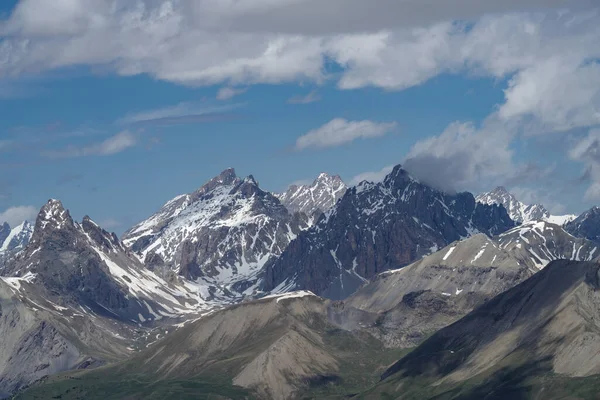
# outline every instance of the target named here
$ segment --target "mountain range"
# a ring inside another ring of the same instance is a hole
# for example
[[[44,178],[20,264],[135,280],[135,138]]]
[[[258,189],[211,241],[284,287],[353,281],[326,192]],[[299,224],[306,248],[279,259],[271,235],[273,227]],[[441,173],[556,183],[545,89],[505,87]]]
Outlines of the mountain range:
[[[299,235],[280,256],[266,265],[262,286],[263,291],[296,290],[309,290],[329,298],[342,299],[353,293],[356,289],[378,273],[404,266],[449,244],[477,233],[495,235],[515,226],[503,206],[478,204],[471,193],[446,194],[418,181],[399,165],[380,183],[363,182],[347,191],[333,209],[323,215],[317,224]]]
[[[599,213],[596,207],[570,221],[552,216],[540,205],[526,206],[502,188],[484,195],[442,192],[414,178],[398,165],[380,182],[364,182],[348,188],[339,177],[321,173],[312,184],[290,186],[286,192],[277,194],[262,190],[254,176],[240,178],[228,168],[195,191],[172,199],[152,216],[130,228],[121,238],[103,229],[88,216],[76,222],[59,200],[49,200],[40,210],[34,224],[0,228],[0,242],[6,255],[0,267],[0,331],[5,339],[0,346],[0,397],[19,393],[18,398],[196,398],[200,393],[211,398],[327,398],[333,396],[365,398],[398,397],[401,386],[403,398],[475,398],[483,392],[503,387],[501,377],[522,375],[533,381],[506,385],[521,396],[540,389],[543,379],[570,385],[574,376],[585,378],[585,388],[593,388],[600,366],[590,354],[595,354],[597,263],[600,252]],[[536,333],[546,341],[532,345]]]

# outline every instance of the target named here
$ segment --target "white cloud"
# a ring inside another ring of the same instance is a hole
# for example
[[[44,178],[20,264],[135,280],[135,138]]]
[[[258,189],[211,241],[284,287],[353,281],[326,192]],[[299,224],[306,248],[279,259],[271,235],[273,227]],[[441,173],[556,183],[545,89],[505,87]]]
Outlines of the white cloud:
[[[0,224],[6,222],[12,227],[14,227],[26,220],[30,221],[34,221],[36,217],[38,212],[38,208],[31,206],[14,206],[16,207],[11,207],[0,213]]]
[[[376,182],[380,182],[393,170],[394,166],[390,165],[385,167],[378,171],[370,171],[361,173],[353,177],[350,182],[350,185],[354,186],[363,181]]]
[[[118,5],[108,0],[61,0],[53,3],[51,13],[45,0],[22,0],[8,20],[0,23],[0,33],[6,37],[0,43],[0,80],[8,81],[14,76],[76,65],[100,66],[122,75],[148,74],[159,79],[192,86],[224,84],[217,97],[223,100],[241,92],[235,86],[297,82],[321,83],[331,79],[342,89],[354,89],[372,86],[388,90],[402,90],[425,82],[443,73],[466,73],[496,78],[505,87],[505,102],[499,105],[499,116],[505,120],[528,119],[545,130],[561,130],[598,124],[600,103],[600,68],[596,62],[600,56],[600,13],[584,9],[588,1],[578,0],[568,3],[573,11],[554,11],[562,2],[536,0],[503,2],[460,0],[449,5],[442,1],[434,7],[415,0],[392,3],[382,0],[371,2],[367,9],[360,0],[336,0],[315,6],[314,0],[269,0],[225,2],[206,0],[193,2],[136,0]],[[171,124],[211,120],[215,117],[198,105],[183,103],[172,107],[126,117],[125,122]],[[294,96],[289,103],[309,103],[319,97],[310,92],[306,97]],[[501,12],[540,9],[539,13],[505,13]],[[327,67],[333,63],[342,69],[334,73]]]
[[[319,101],[321,98],[316,91],[317,90],[314,90],[305,95],[299,95],[293,96],[287,100],[288,105],[289,104],[307,104]]]
[[[571,159],[583,163],[585,167],[587,178],[591,181],[585,193],[584,199],[588,201],[600,201],[600,129],[591,129],[585,137],[583,137],[570,149],[568,154]]]
[[[91,144],[84,146],[68,146],[67,148],[57,151],[50,151],[46,153],[48,156],[56,158],[71,157],[96,156],[107,156],[119,153],[129,148],[134,147],[137,143],[136,137],[129,131],[125,130],[100,142]]]
[[[578,65],[557,57],[521,71],[510,80],[509,87],[505,90],[506,102],[499,108],[499,115],[504,118],[513,118],[525,115],[530,115],[534,117],[545,127],[552,130],[567,130],[579,127],[592,126],[600,123],[600,65],[594,62]]]
[[[186,122],[201,122],[208,121],[217,117],[222,116],[229,111],[242,106],[241,104],[214,105],[187,102],[183,102],[175,105],[151,110],[142,111],[130,114],[118,121],[123,124],[147,124],[151,123],[158,124],[172,124]]]
[[[477,177],[491,179],[502,173],[518,174],[519,167],[512,164],[510,146],[517,134],[512,124],[525,122],[541,131],[565,130],[598,125],[600,104],[600,15],[589,0],[569,1],[570,11],[555,9],[565,4],[558,0],[492,1],[466,0],[429,2],[374,0],[366,6],[364,0],[243,0],[235,1],[199,0],[195,2],[139,0],[118,3],[111,0],[56,0],[49,6],[47,0],[21,0],[9,20],[0,22],[0,80],[9,81],[15,76],[73,66],[98,66],[122,75],[146,74],[159,79],[191,86],[221,84],[226,88],[259,84],[335,82],[340,89],[375,87],[387,90],[402,90],[425,82],[443,73],[461,73],[495,78],[506,97],[494,115],[499,130],[457,124],[436,137],[417,143],[408,155],[413,167],[444,186],[444,178],[458,188],[469,186]],[[340,127],[322,127],[298,139],[296,149],[336,146],[364,136],[354,136],[346,120],[339,120]],[[187,121],[190,117],[205,120],[210,114],[198,113],[188,103],[130,116],[127,123]],[[100,154],[100,147],[95,146],[86,152]],[[85,154],[86,149],[76,148],[75,154]],[[441,171],[436,179],[433,164]],[[483,154],[473,155],[473,149],[480,149]],[[594,190],[590,189],[588,197],[595,197]],[[465,144],[462,149],[453,140]]]
[[[123,224],[119,221],[113,218],[107,218],[109,219],[105,219],[98,222],[99,226],[106,230],[109,230],[117,228]]]
[[[238,88],[228,87],[224,87],[220,89],[219,90],[216,96],[217,100],[228,100],[238,95],[245,93],[247,90],[247,88]]]
[[[349,143],[357,139],[365,139],[379,137],[383,136],[392,131],[398,125],[394,122],[376,122],[368,120],[358,121],[351,121],[341,118],[337,118],[316,129],[310,131],[296,140],[295,150],[303,150],[309,148],[323,148],[334,147]]]
[[[404,167],[415,177],[437,188],[450,192],[454,191],[471,190],[483,182],[497,181],[509,179],[518,172],[513,163],[511,144],[515,134],[491,118],[479,129],[471,123],[461,123],[457,122],[450,125],[439,135],[417,142],[410,150],[403,163]]]
[[[333,0],[324,4],[315,0],[288,0],[232,1],[201,0],[193,2],[137,0],[116,5],[110,0],[60,0],[48,5],[46,0],[22,0],[8,21],[0,25],[0,31],[6,38],[0,45],[0,77],[76,65],[102,65],[124,75],[146,73],[161,79],[190,85],[279,83],[297,81],[321,82],[328,77],[326,63],[332,61],[344,66],[338,86],[346,89],[371,86],[397,90],[420,84],[439,73],[468,70],[499,77],[530,67],[552,55],[583,60],[598,55],[598,17],[590,12],[562,13],[547,9],[563,5],[557,0],[507,1],[503,2],[464,0],[449,3],[440,1],[434,6],[415,0],[396,2],[381,0],[371,2],[367,8],[362,0]],[[545,14],[489,14],[496,12],[543,9]],[[578,11],[590,1],[574,0],[568,6]],[[448,22],[465,18],[475,23],[461,24]]]

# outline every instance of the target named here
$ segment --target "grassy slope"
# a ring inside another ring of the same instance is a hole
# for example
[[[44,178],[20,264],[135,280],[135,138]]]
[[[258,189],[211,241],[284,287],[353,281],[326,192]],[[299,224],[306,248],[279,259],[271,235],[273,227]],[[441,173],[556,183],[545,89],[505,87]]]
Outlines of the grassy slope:
[[[263,349],[270,341],[259,335],[265,343],[254,342],[252,346],[240,346],[223,353],[207,367],[198,372],[194,379],[166,380],[139,371],[144,369],[137,358],[93,370],[72,372],[51,377],[17,396],[16,399],[84,399],[88,400],[101,399],[221,399],[230,398],[235,399],[254,398],[254,394],[249,390],[235,386],[230,382],[242,366],[251,360],[256,346]],[[298,399],[328,399],[342,398],[364,391],[378,382],[381,374],[392,363],[405,354],[407,350],[385,349],[379,341],[367,334],[358,336],[342,330],[334,328],[328,324],[317,323],[311,327],[320,332],[324,342],[324,347],[339,360],[339,369],[326,376],[317,376],[304,384],[306,389],[297,394]]]

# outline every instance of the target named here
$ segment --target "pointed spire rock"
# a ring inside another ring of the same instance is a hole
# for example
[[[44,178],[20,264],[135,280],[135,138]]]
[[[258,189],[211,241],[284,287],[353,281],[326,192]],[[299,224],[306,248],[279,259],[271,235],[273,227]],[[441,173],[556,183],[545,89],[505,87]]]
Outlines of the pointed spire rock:
[[[41,209],[36,220],[36,227],[35,232],[47,229],[62,229],[66,227],[71,227],[75,226],[68,210],[65,209],[61,201],[54,199],[50,199]]]

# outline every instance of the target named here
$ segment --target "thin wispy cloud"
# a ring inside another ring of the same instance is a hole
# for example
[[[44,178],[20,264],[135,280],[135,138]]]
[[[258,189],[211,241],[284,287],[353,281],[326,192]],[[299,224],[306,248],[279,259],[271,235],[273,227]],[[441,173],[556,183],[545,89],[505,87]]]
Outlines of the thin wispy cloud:
[[[314,90],[305,95],[299,95],[293,96],[287,100],[288,105],[289,104],[307,104],[319,101],[321,100],[321,96],[318,94],[316,90]]]
[[[218,90],[216,97],[217,99],[222,101],[227,100],[244,93],[249,89],[245,88],[238,88],[228,87],[224,87]]]
[[[136,145],[138,141],[135,135],[129,131],[125,130],[100,142],[93,143],[81,146],[72,145],[60,150],[45,151],[45,155],[51,158],[65,158],[91,156],[107,156],[119,153]]]
[[[295,150],[300,151],[310,148],[319,149],[334,147],[346,144],[358,139],[367,139],[381,137],[393,131],[397,125],[395,122],[377,122],[368,120],[356,121],[350,121],[343,118],[337,118],[316,129],[310,131],[296,140]]]
[[[122,223],[116,219],[112,218],[109,218],[98,221],[99,226],[103,228],[103,229],[110,230],[120,227]]]
[[[232,113],[232,111],[243,106],[243,104],[210,105],[187,102],[183,102],[176,105],[134,113],[128,115],[118,121],[120,124],[131,125],[171,125],[210,122],[239,118],[239,116]]]

